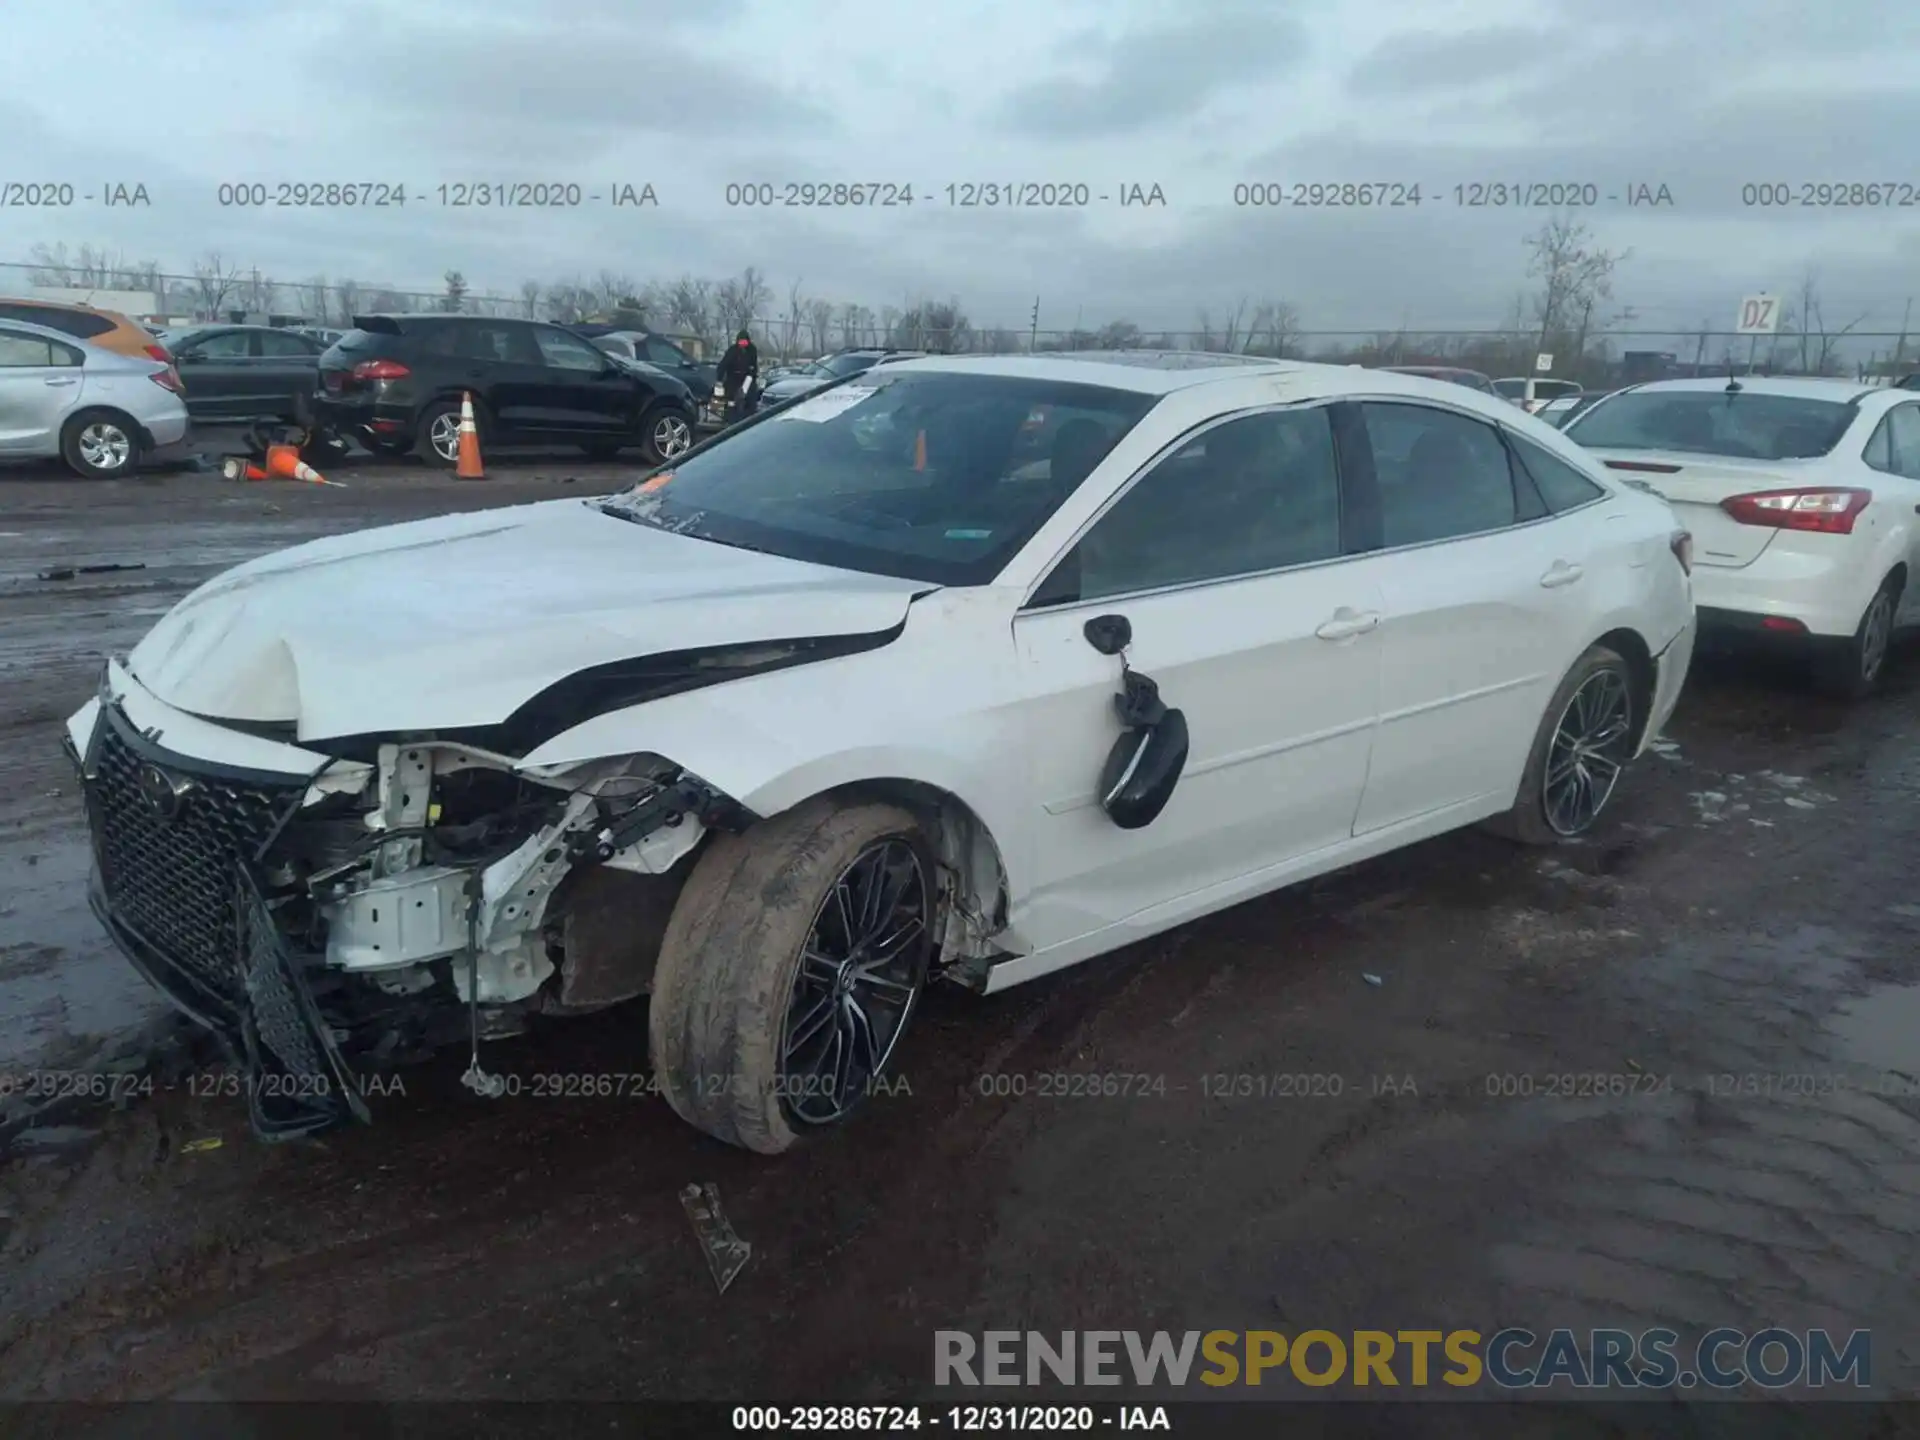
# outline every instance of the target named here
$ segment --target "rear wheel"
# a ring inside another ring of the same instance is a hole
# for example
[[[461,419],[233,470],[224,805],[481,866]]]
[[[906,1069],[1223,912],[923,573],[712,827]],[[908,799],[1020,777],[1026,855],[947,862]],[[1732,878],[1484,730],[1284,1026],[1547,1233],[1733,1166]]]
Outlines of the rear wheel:
[[[1844,700],[1859,700],[1875,690],[1884,674],[1894,630],[1894,620],[1902,590],[1901,577],[1897,574],[1890,575],[1865,609],[1854,635],[1843,640],[1823,642],[1813,655],[1813,676],[1816,686],[1825,693]]]
[[[934,860],[916,819],[888,804],[843,805],[822,798],[767,821],[742,835],[718,835],[697,863],[669,921],[655,972],[648,1027],[655,1080],[676,1114],[714,1137],[756,1152],[775,1154],[853,1115],[885,1076],[926,982],[933,948],[937,890]]]
[[[83,478],[112,478],[129,473],[136,467],[140,452],[139,429],[127,417],[111,411],[93,410],[72,417],[62,431],[61,454],[68,467]]]
[[[1537,734],[1513,809],[1490,824],[1498,832],[1527,844],[1548,845],[1580,836],[1593,828],[1606,807],[1631,756],[1639,709],[1642,704],[1631,669],[1623,657],[1605,646],[1593,646],[1581,657],[1554,693]]]
[[[421,413],[416,429],[414,449],[426,463],[442,468],[452,468],[458,464],[461,406],[458,402],[442,401],[430,405]],[[476,407],[476,428],[481,425]]]

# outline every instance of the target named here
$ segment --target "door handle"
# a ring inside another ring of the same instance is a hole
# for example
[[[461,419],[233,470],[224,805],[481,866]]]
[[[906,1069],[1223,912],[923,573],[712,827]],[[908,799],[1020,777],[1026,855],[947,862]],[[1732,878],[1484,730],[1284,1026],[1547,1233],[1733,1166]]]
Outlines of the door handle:
[[[1584,570],[1581,565],[1558,561],[1539,579],[1540,586],[1547,588],[1557,588],[1575,583],[1583,577]]]
[[[77,379],[73,377],[46,377],[43,383],[50,387],[62,387],[77,384]]]
[[[1348,607],[1340,607],[1332,617],[1315,630],[1316,637],[1335,642],[1370,632],[1377,627],[1381,617],[1377,612],[1356,612]]]

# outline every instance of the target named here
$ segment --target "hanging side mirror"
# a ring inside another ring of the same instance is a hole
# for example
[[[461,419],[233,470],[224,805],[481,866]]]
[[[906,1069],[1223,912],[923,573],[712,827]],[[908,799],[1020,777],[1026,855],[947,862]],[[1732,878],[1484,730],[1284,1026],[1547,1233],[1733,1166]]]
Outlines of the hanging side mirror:
[[[1177,709],[1168,709],[1156,725],[1129,729],[1118,738],[1103,768],[1100,780],[1100,805],[1118,827],[1131,830],[1151,824],[1167,805],[1183,771],[1189,753],[1189,734],[1183,712]]]
[[[1130,669],[1123,674],[1123,692],[1114,698],[1116,711],[1126,729],[1116,740],[1103,766],[1098,788],[1101,807],[1120,829],[1139,829],[1152,822],[1164,810],[1183,772],[1189,751],[1189,733],[1183,711],[1166,707],[1159,697],[1156,683],[1148,677]]]

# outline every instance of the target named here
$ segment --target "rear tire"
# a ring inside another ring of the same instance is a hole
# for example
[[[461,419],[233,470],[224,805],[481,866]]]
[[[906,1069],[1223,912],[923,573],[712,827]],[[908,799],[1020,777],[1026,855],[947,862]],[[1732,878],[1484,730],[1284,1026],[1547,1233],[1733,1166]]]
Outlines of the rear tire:
[[[876,803],[845,805],[823,797],[765,821],[741,835],[717,834],[697,862],[668,922],[655,971],[649,1018],[650,1053],[656,1082],[676,1114],[717,1139],[763,1154],[781,1153],[810,1135],[845,1122],[884,1076],[913,1014],[928,973],[938,893],[933,857],[916,818],[896,806]],[[901,879],[900,897],[919,906],[914,930],[904,918],[911,906],[876,901],[880,922],[844,924],[840,916],[862,907],[839,902],[860,891],[852,878],[881,871]],[[810,1080],[816,1042],[872,1061],[844,1074],[830,1064],[831,1086]],[[867,971],[885,965],[882,976],[863,979],[853,967],[864,954]],[[840,942],[841,935],[867,936],[865,945]],[[890,943],[901,930],[910,932],[899,950]]]
[[[68,420],[61,433],[61,455],[64,462],[77,476],[88,479],[112,479],[132,473],[137,468],[141,453],[140,428],[127,417],[117,412],[95,409],[80,412]]]
[[[1901,578],[1896,574],[1889,576],[1867,606],[1853,636],[1845,640],[1821,642],[1812,657],[1812,675],[1816,688],[1825,694],[1846,701],[1859,701],[1877,689],[1885,673],[1902,587]]]
[[[461,408],[460,402],[440,401],[432,404],[422,411],[416,427],[414,449],[426,464],[441,469],[454,469],[458,462],[458,443]],[[476,404],[476,428],[480,430],[480,439],[485,440],[485,428]]]
[[[1540,846],[1559,844],[1587,833],[1598,822],[1629,760],[1645,704],[1626,659],[1608,647],[1596,645],[1588,649],[1566,675],[1549,703],[1529,755],[1514,807],[1488,823],[1488,829],[1525,844]]]

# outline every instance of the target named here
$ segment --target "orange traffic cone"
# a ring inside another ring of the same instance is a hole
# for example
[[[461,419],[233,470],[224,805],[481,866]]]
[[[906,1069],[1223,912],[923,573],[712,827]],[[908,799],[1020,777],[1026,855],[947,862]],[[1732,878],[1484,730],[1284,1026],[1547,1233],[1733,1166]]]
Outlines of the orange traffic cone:
[[[463,394],[456,471],[456,478],[467,480],[486,479],[481,457],[476,421],[470,394]]]
[[[318,484],[330,484],[320,474],[300,459],[298,447],[288,444],[277,444],[268,446],[266,472],[271,478],[283,478]]]

